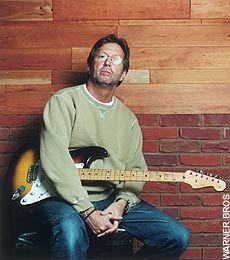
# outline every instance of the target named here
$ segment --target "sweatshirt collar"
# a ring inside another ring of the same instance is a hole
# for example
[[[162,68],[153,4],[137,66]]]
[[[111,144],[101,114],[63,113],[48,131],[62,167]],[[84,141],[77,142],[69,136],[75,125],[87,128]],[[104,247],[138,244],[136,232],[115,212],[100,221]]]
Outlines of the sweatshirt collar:
[[[87,97],[89,99],[96,105],[101,107],[109,109],[109,108],[113,107],[113,106],[115,102],[115,97],[113,96],[111,101],[107,103],[102,102],[98,100],[94,97],[91,94],[88,90],[86,86],[86,84],[84,84],[83,87],[83,91],[84,93]]]

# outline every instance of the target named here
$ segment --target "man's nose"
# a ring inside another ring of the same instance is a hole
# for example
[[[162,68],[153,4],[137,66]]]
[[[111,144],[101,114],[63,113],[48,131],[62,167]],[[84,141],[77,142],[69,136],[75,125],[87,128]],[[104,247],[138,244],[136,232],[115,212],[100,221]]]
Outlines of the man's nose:
[[[104,64],[109,65],[109,67],[112,63],[112,59],[113,58],[109,57],[105,60]]]

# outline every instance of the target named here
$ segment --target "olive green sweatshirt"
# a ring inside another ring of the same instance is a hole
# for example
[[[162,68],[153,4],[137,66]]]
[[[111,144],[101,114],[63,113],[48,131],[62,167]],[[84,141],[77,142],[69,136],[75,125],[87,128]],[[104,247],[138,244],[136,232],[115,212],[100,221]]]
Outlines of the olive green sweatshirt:
[[[79,213],[93,206],[92,201],[96,201],[104,199],[115,191],[116,199],[122,198],[128,201],[130,207],[139,202],[138,195],[141,191],[143,187],[143,183],[139,182],[123,181],[91,181],[82,183],[78,174],[73,160],[69,153],[69,149],[92,146],[100,146],[105,148],[111,156],[106,158],[96,160],[91,164],[91,168],[106,169],[131,170],[131,169],[148,170],[142,152],[142,134],[137,120],[134,114],[118,99],[115,96],[110,103],[103,103],[96,100],[88,91],[85,84],[83,85],[63,89],[54,94],[47,103],[44,110],[43,117],[44,122],[41,133],[40,146],[40,151],[41,169],[46,178],[51,183],[55,193],[73,205],[73,206]]]

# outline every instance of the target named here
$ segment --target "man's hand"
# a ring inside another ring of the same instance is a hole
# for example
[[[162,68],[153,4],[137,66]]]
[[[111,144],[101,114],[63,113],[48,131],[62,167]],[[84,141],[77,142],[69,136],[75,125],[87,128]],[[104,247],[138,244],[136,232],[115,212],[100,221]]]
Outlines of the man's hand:
[[[107,208],[103,211],[96,210],[91,213],[91,215],[90,212],[94,209],[92,208],[91,208],[87,210],[83,213],[83,217],[86,217],[89,213],[89,217],[87,217],[86,221],[87,223],[90,227],[93,233],[97,235],[99,237],[115,232],[118,228],[119,222],[122,218],[127,202],[122,199],[118,200],[120,201],[114,202]]]
[[[119,221],[121,220],[126,207],[127,203],[128,202],[123,199],[121,199],[116,202],[114,202],[108,207],[103,211],[100,213],[104,216],[108,216],[110,221],[112,224],[112,226],[97,236],[100,237],[117,231],[119,225]]]

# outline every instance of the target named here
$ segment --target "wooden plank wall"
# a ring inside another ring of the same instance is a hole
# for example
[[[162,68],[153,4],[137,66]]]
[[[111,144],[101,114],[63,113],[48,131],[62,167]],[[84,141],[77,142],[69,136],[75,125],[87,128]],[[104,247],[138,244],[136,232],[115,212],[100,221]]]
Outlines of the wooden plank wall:
[[[45,1],[35,0],[2,0],[0,12],[0,114],[18,114],[35,113],[40,114],[47,99],[55,91],[60,88],[81,82],[85,80],[86,57],[91,46],[99,37],[112,33],[116,33],[128,40],[131,50],[131,63],[130,72],[123,87],[119,88],[117,95],[136,113],[140,114],[153,113],[228,113],[230,104],[230,2],[225,0],[119,0],[110,2],[87,0],[49,0]],[[19,97],[24,97],[22,102]]]
[[[84,82],[86,78],[86,61],[90,48],[97,39],[111,33],[115,33],[127,39],[131,50],[130,70],[124,83],[118,90],[117,95],[137,114],[143,133],[143,150],[149,169],[184,171],[188,169],[198,168],[224,176],[229,185],[230,155],[230,0],[116,0],[112,1],[88,0],[1,0],[0,7],[0,192],[11,156],[24,141],[33,141],[38,138],[43,108],[50,96],[58,89]],[[182,256],[182,260],[201,260],[222,259],[222,217],[223,193],[218,194],[211,188],[195,190],[185,185],[166,183],[146,183],[142,196],[151,203],[158,206],[170,215],[180,218],[190,229],[192,234],[189,248]],[[0,236],[0,254],[2,242],[7,244],[8,240]],[[8,236],[7,225],[3,226]]]

